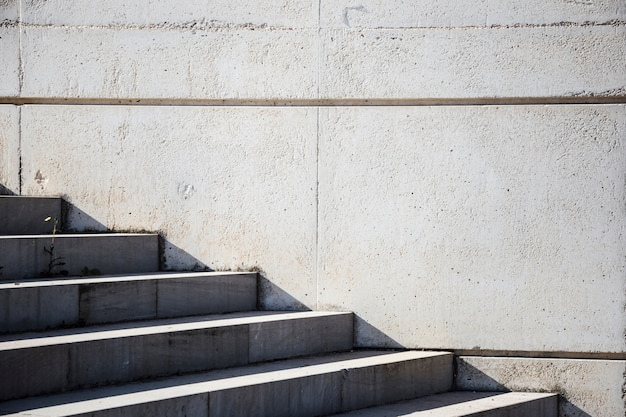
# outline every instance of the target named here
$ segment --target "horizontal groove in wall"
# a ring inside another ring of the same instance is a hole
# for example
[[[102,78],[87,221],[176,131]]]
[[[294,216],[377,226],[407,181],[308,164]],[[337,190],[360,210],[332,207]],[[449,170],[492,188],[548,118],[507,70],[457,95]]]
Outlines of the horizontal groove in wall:
[[[497,357],[502,358],[506,357],[515,358],[552,359],[596,360],[626,360],[626,352],[611,353],[609,352],[555,352],[529,351],[510,351],[488,350],[447,350],[452,352],[457,356],[469,356],[492,357]]]
[[[573,104],[626,104],[626,96],[570,96],[572,97],[500,98],[436,98],[414,99],[276,99],[165,99],[146,98],[144,99],[120,98],[28,98],[0,97],[0,104],[25,105],[103,105],[110,106],[114,105],[165,106],[242,106],[265,107],[326,107],[349,106],[466,106],[489,105],[550,105]]]
[[[244,23],[231,23],[205,19],[175,22],[157,22],[137,23],[129,22],[125,24],[112,23],[104,24],[83,24],[43,23],[6,19],[0,22],[0,27],[15,27],[20,26],[24,28],[74,30],[152,30],[189,31],[203,31],[207,32],[230,31],[270,31],[317,30],[342,31],[393,31],[446,30],[523,29],[532,29],[574,27],[580,28],[610,26],[615,27],[621,27],[626,25],[626,21],[622,19],[613,19],[598,21],[561,21],[538,23],[512,22],[497,24],[474,25],[454,24],[449,25],[443,24],[412,26],[407,25],[389,26],[348,26],[326,25],[322,26],[316,25],[290,26]]]

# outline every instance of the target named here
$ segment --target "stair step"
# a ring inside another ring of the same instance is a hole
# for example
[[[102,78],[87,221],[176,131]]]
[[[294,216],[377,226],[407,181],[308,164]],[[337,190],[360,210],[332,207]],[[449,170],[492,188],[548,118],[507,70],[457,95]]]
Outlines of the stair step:
[[[0,413],[16,416],[69,416],[88,415],[92,417],[133,416],[198,416],[209,417],[244,416],[268,417],[295,416],[303,417],[326,415],[448,391],[452,385],[453,362],[451,353],[409,351],[400,353],[360,351],[286,360],[133,384],[66,393],[47,397],[29,398],[0,404]]]
[[[449,392],[403,402],[334,415],[333,417],[526,417],[530,416],[537,417],[558,417],[557,406],[558,394],[511,392],[507,393],[467,392]]]
[[[0,340],[0,369],[12,378],[0,378],[0,400],[5,400],[100,385],[127,382],[142,379],[209,370],[298,356],[350,350],[353,342],[351,313],[305,312],[249,312],[219,315],[141,322],[4,336]]]
[[[148,319],[167,318],[255,310],[257,301],[257,273],[215,272],[199,272],[195,273],[160,273],[156,274],[85,277],[74,279],[50,279],[22,280],[0,283],[0,333],[32,331],[39,331],[63,326],[67,327]]]
[[[53,223],[43,221],[48,217],[61,220],[62,216],[62,200],[57,197],[36,197],[14,196],[0,196],[0,235],[52,234],[53,227]],[[56,228],[60,229],[63,226],[59,223]]]
[[[158,271],[158,234],[130,234],[126,233],[106,234],[60,234],[55,235],[54,250],[55,257],[62,257],[65,265],[55,268],[53,272],[64,270],[71,276],[78,276],[83,275],[83,269],[96,270],[103,274],[124,274],[154,272]],[[50,257],[43,248],[50,248],[52,235],[17,235],[15,236],[0,236],[0,266],[2,266],[2,279],[14,279],[40,277],[48,271]]]

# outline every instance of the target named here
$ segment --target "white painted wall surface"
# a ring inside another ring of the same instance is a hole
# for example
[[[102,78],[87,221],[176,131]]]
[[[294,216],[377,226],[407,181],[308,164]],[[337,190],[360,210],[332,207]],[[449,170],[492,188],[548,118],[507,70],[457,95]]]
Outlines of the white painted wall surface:
[[[165,267],[262,268],[263,306],[352,310],[357,314],[357,344],[449,349],[505,355],[556,356],[567,370],[572,357],[601,358],[618,370],[626,356],[625,204],[626,152],[626,4],[623,0],[439,1],[324,0],[238,1],[113,1],[3,0],[0,9],[0,185],[15,194],[64,195],[71,204],[70,219],[77,229],[159,230],[166,239]],[[568,397],[581,413],[603,416],[602,395],[580,396],[585,388],[572,387]],[[624,414],[623,400],[611,393],[611,416]],[[569,378],[557,372],[550,380]]]

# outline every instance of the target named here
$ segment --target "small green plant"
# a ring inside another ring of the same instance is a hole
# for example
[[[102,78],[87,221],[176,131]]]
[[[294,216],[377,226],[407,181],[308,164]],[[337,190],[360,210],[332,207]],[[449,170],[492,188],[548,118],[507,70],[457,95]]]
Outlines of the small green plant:
[[[95,268],[91,269],[86,266],[81,270],[81,276],[94,276],[101,275],[101,271],[99,269]]]
[[[44,246],[44,251],[49,255],[49,259],[47,271],[43,271],[41,275],[50,276],[55,275],[54,269],[65,265],[64,258],[56,255],[55,250],[55,239],[57,230],[58,222],[57,218],[48,217],[43,221],[48,222],[53,221],[53,228],[52,233],[51,242],[49,247]],[[61,270],[57,275],[67,275],[69,271],[65,270]]]

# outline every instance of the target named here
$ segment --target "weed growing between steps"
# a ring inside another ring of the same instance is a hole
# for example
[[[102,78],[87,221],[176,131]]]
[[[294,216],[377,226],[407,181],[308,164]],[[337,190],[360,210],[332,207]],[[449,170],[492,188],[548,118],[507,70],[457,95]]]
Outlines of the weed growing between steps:
[[[58,222],[58,218],[53,218],[49,216],[43,221],[48,222],[53,221],[53,228],[52,233],[51,242],[49,247],[44,246],[44,251],[49,255],[49,259],[47,271],[42,271],[41,275],[49,277],[57,275],[67,276],[69,272],[63,269],[58,272],[59,273],[53,271],[60,267],[65,265],[64,258],[56,255],[55,250],[55,238],[57,230]]]
[[[81,271],[81,276],[97,276],[102,275],[101,271],[99,269],[95,268],[88,268],[86,265]]]

